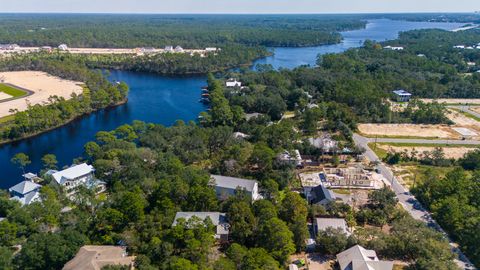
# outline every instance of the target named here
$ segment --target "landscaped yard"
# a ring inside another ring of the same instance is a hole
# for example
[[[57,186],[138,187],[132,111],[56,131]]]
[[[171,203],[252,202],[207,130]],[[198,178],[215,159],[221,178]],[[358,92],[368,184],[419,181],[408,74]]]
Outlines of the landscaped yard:
[[[27,92],[11,86],[4,84],[0,83],[0,93],[3,93],[11,97],[17,98],[15,97],[20,97],[24,96],[28,94]],[[0,98],[0,100],[2,99],[4,98]]]

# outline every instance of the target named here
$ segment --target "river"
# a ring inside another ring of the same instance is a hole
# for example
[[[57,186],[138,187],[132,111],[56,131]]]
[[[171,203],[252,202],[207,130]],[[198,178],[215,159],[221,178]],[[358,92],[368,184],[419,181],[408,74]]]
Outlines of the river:
[[[166,125],[172,125],[177,119],[186,121],[195,120],[200,112],[206,109],[199,101],[200,88],[206,84],[205,76],[185,77],[167,77],[150,74],[121,71],[111,71],[112,80],[124,81],[130,86],[129,99],[127,104],[94,113],[83,117],[65,126],[32,138],[9,144],[0,147],[0,188],[7,188],[21,181],[21,170],[11,164],[10,159],[17,153],[22,152],[28,155],[33,162],[27,167],[27,171],[38,172],[41,168],[41,157],[47,154],[55,154],[61,167],[71,164],[73,159],[82,155],[84,144],[92,139],[98,131],[111,130],[123,124],[138,120]],[[437,28],[449,30],[455,29],[463,25],[458,23],[440,23],[395,21],[383,19],[369,21],[365,29],[343,32],[344,41],[340,44],[300,48],[272,48],[274,55],[257,61],[253,64],[270,64],[275,68],[294,68],[301,65],[309,65],[314,66],[318,54],[335,53],[343,52],[348,49],[361,46],[366,39],[382,41],[398,38],[398,32],[416,29]]]

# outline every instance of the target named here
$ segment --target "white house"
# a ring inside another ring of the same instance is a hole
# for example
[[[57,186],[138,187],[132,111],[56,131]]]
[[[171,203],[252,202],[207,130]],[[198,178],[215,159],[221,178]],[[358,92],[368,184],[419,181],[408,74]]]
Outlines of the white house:
[[[208,52],[216,52],[217,50],[217,48],[215,47],[209,47],[205,48],[205,51]]]
[[[410,101],[412,94],[403,89],[399,89],[394,91],[393,92],[398,103],[399,102],[406,102]]]
[[[465,45],[457,45],[452,48],[459,49],[465,49]]]
[[[177,212],[172,226],[176,226],[181,218],[188,222],[192,217],[196,217],[203,222],[208,218],[213,224],[216,228],[215,233],[215,238],[224,241],[228,240],[229,229],[230,225],[227,222],[227,218],[225,213],[215,212]]]
[[[166,46],[165,49],[166,52],[174,52],[174,50],[173,46]]]
[[[226,87],[241,87],[242,85],[242,83],[241,82],[236,80],[237,79],[230,78],[232,79],[227,80],[226,83]]]
[[[290,151],[285,151],[282,153],[278,155],[277,159],[281,162],[285,164],[291,164],[297,167],[301,167],[303,166],[302,162],[302,158],[300,153],[299,150],[295,149],[294,151],[288,152]]]
[[[399,51],[404,50],[404,47],[398,46],[385,46],[384,49],[396,51]]]
[[[175,52],[178,53],[183,53],[184,51],[184,49],[180,46],[176,46],[175,48]]]
[[[22,181],[22,182],[8,189],[11,196],[11,199],[19,201],[22,205],[28,205],[34,202],[39,201],[41,200],[40,195],[40,190],[42,186],[33,182],[29,181]]]
[[[68,194],[72,194],[75,193],[75,189],[81,185],[83,185],[89,188],[99,188],[101,193],[105,188],[105,183],[95,179],[94,174],[95,170],[94,167],[85,163],[73,166],[64,170],[53,173],[52,176],[56,182],[60,185],[64,187]]]
[[[58,49],[61,51],[67,51],[68,50],[68,46],[66,44],[62,44],[58,46]]]
[[[261,199],[258,189],[258,183],[257,181],[238,178],[225,176],[215,175],[211,175],[211,179],[210,183],[215,189],[217,196],[220,200],[224,200],[231,196],[235,195],[236,191],[239,189],[244,191],[253,201]]]
[[[341,270],[361,270],[365,269],[374,270],[393,270],[393,262],[389,261],[380,261],[376,254],[375,250],[368,250],[358,245],[356,245],[336,255]]]

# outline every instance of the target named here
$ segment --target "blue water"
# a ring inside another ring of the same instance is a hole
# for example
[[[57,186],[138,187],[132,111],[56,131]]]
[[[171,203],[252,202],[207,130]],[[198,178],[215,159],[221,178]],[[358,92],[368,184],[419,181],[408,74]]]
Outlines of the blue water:
[[[28,171],[37,172],[41,169],[41,157],[50,153],[56,155],[61,167],[71,164],[73,159],[82,155],[84,143],[92,140],[98,131],[111,130],[125,123],[130,123],[134,120],[171,125],[178,119],[186,121],[195,120],[200,112],[206,108],[198,102],[201,86],[206,84],[206,77],[167,77],[150,74],[128,72],[124,71],[112,71],[112,80],[125,81],[130,87],[129,102],[125,105],[91,114],[60,128],[26,140],[6,145],[0,147],[0,188],[7,188],[21,181],[21,171],[10,163],[10,159],[17,153],[23,152],[30,156],[32,163],[27,169]],[[395,39],[400,31],[425,28],[439,28],[448,30],[460,27],[463,24],[445,23],[410,22],[385,20],[374,20],[369,22],[366,29],[343,32],[344,40],[341,44],[303,48],[273,48],[275,55],[255,62],[255,64],[270,64],[276,68],[292,68],[302,65],[314,65],[318,54],[342,52],[350,48],[361,46],[365,39],[380,41]]]

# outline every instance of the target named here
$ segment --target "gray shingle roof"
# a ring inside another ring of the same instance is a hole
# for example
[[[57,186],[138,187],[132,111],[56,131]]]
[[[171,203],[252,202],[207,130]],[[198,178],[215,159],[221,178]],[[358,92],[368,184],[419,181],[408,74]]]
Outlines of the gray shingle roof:
[[[22,182],[10,188],[9,187],[9,192],[16,192],[16,193],[24,195],[28,193],[39,189],[40,187],[41,189],[41,185],[34,183],[30,181],[22,181]]]
[[[233,189],[233,190],[238,188],[239,187],[249,192],[252,192],[256,184],[258,186],[258,182],[253,180],[249,180],[240,178],[231,177],[216,175],[211,175],[212,179],[214,180],[213,183],[214,185],[219,187]]]
[[[335,201],[336,197],[333,193],[333,192],[329,190],[322,185],[320,185],[318,186],[313,188],[312,191],[312,203],[319,203],[325,200],[330,202],[331,201]]]

